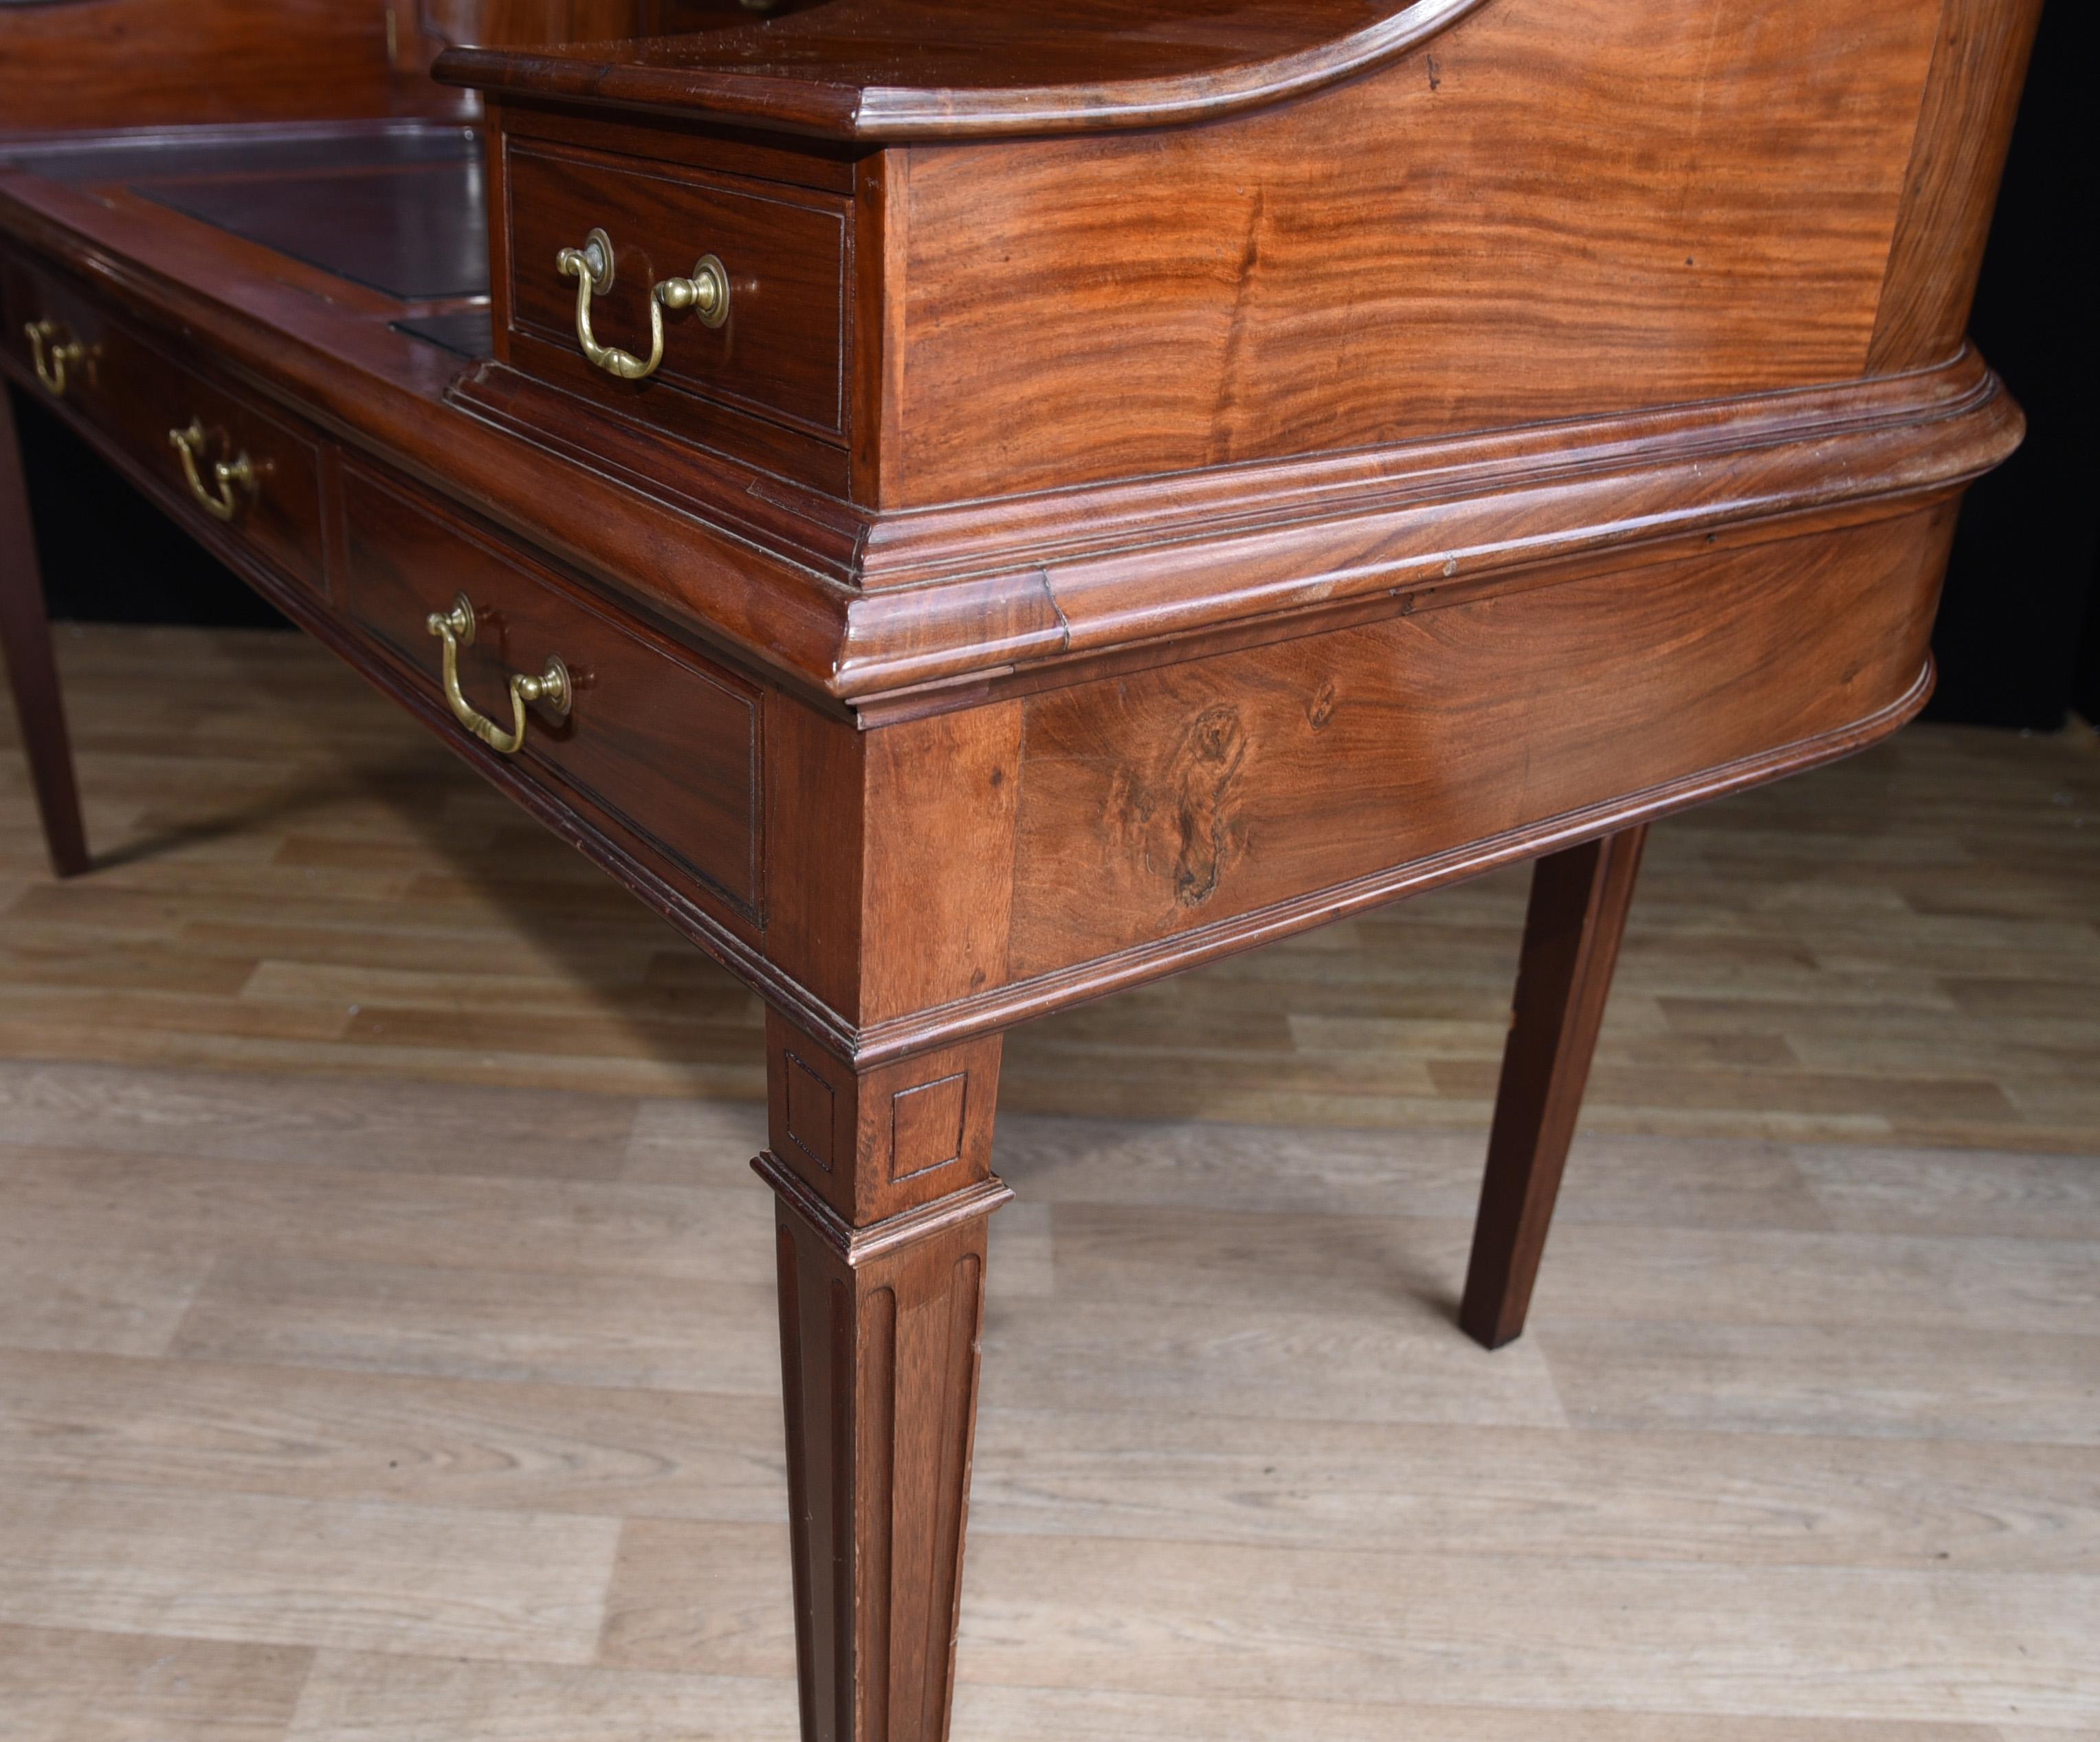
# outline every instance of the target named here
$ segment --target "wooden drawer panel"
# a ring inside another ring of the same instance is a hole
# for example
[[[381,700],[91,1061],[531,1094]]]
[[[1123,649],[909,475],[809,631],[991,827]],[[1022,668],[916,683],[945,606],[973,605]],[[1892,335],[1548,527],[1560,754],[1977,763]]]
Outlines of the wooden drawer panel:
[[[112,438],[147,473],[187,505],[190,524],[214,526],[268,561],[276,570],[316,588],[325,587],[318,446],[285,418],[266,409],[255,396],[179,365],[155,342],[102,312],[92,299],[51,276],[24,267],[10,293],[10,303],[25,311],[20,322],[8,315],[16,342],[28,346],[21,327],[32,319],[46,320],[91,350],[85,365],[68,372],[64,404]],[[190,487],[171,432],[199,430],[199,483],[230,512],[225,518],[210,513]],[[253,484],[222,487],[212,474],[214,465],[246,456]]]
[[[111,329],[98,385],[114,433],[149,472],[162,474],[189,505],[194,518],[211,520],[285,571],[320,589],[326,588],[318,447],[246,394],[183,368],[121,327]],[[232,506],[231,519],[208,514],[188,481],[181,455],[170,439],[174,431],[202,431],[199,473],[208,495]],[[236,463],[245,456],[252,470],[253,487],[221,488],[211,474],[216,463]]]
[[[344,563],[340,603],[355,622],[442,695],[442,648],[427,624],[463,593],[477,609],[476,640],[461,652],[461,690],[483,715],[510,726],[509,675],[542,671],[550,655],[566,661],[576,690],[571,712],[564,720],[535,706],[519,763],[698,877],[747,919],[757,919],[760,900],[759,694],[755,687],[620,617],[410,487],[346,461],[343,471]]]
[[[27,365],[33,365],[38,347],[26,329],[33,324],[46,329],[42,351],[48,364],[54,348],[77,344],[86,346],[87,356],[64,369],[63,393],[53,393],[47,381],[44,391],[83,415],[92,417],[103,396],[97,391],[102,379],[101,364],[112,324],[94,300],[62,280],[20,261],[0,262],[0,297],[4,297],[5,342],[11,353]]]
[[[681,423],[679,400],[705,400],[836,442],[845,434],[849,204],[837,196],[694,168],[620,157],[518,137],[506,145],[510,331],[527,342],[520,366],[552,368],[598,399],[642,415]],[[585,361],[576,336],[576,280],[562,276],[556,264],[562,249],[584,246],[593,228],[603,228],[615,244],[615,284],[592,307],[598,341],[646,358],[650,346],[649,294],[657,281],[690,276],[704,254],[719,257],[732,283],[728,322],[712,329],[691,312],[667,314],[665,357],[656,375],[645,382],[624,382]]]

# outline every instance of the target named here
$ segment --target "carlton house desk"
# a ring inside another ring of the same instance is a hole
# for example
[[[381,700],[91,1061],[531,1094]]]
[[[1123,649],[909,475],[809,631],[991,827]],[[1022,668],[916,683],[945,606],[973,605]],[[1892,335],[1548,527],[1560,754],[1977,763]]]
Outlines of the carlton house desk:
[[[1520,859],[1538,862],[1462,1325],[1491,1347],[1520,1333],[1650,820],[1852,752],[1902,726],[1930,690],[1930,633],[1961,491],[2013,449],[2021,417],[1963,333],[2039,0],[1074,0],[1043,9],[902,0],[7,0],[0,12],[0,367],[274,604],[765,999],[777,1256],[804,1733],[831,1742],[933,1742],[946,1734],[973,1436],[1002,1034],[1017,1023]],[[11,411],[0,426],[0,626],[53,862],[90,874]]]

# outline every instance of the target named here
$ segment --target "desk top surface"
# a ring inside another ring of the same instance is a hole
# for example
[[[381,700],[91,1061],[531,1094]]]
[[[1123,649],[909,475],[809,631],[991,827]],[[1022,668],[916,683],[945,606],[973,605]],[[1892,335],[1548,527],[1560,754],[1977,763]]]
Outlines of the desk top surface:
[[[373,307],[398,330],[468,359],[488,355],[490,271],[483,158],[479,135],[465,126],[401,121],[315,128],[270,126],[85,135],[0,148],[0,170],[12,170],[109,199],[146,202],[400,306]]]
[[[1091,131],[1207,121],[1331,84],[1388,62],[1476,7],[1479,0],[1067,0],[1053,9],[956,5],[940,0],[779,0],[762,18],[730,0],[690,0],[665,9],[678,31],[654,37],[554,47],[455,50],[438,62],[438,77],[501,95],[540,96],[737,120],[758,127],[856,141],[960,138],[1021,132]]]

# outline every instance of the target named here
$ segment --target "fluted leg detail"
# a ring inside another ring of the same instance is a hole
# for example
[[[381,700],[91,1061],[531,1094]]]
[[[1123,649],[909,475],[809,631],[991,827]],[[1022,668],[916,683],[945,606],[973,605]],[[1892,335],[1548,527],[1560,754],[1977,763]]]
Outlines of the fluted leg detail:
[[[1012,1196],[987,1166],[999,1050],[995,1039],[860,1074],[776,1020],[770,1035],[774,1074],[773,1148],[755,1164],[777,1193],[777,1248],[803,1731],[805,1742],[943,1742],[948,1733],[982,1339],[988,1216]]]

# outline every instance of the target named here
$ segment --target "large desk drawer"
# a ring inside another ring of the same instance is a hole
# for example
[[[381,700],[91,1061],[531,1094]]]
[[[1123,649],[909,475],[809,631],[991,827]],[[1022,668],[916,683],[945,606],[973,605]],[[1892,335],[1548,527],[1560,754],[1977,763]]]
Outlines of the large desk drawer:
[[[343,468],[344,559],[339,603],[357,625],[443,695],[443,645],[429,624],[463,595],[475,612],[474,637],[457,655],[461,692],[470,707],[508,732],[514,718],[509,685],[513,674],[538,675],[558,656],[570,673],[573,699],[567,717],[533,703],[518,762],[583,810],[692,873],[748,920],[757,920],[760,905],[760,695],[756,687],[623,618],[408,486],[346,461]]]
[[[47,391],[114,441],[146,475],[187,501],[196,520],[218,526],[236,544],[249,546],[276,570],[318,588],[325,586],[318,448],[243,389],[199,375],[168,356],[165,346],[104,312],[93,299],[51,276],[23,267],[10,272],[10,337],[29,357]]]

